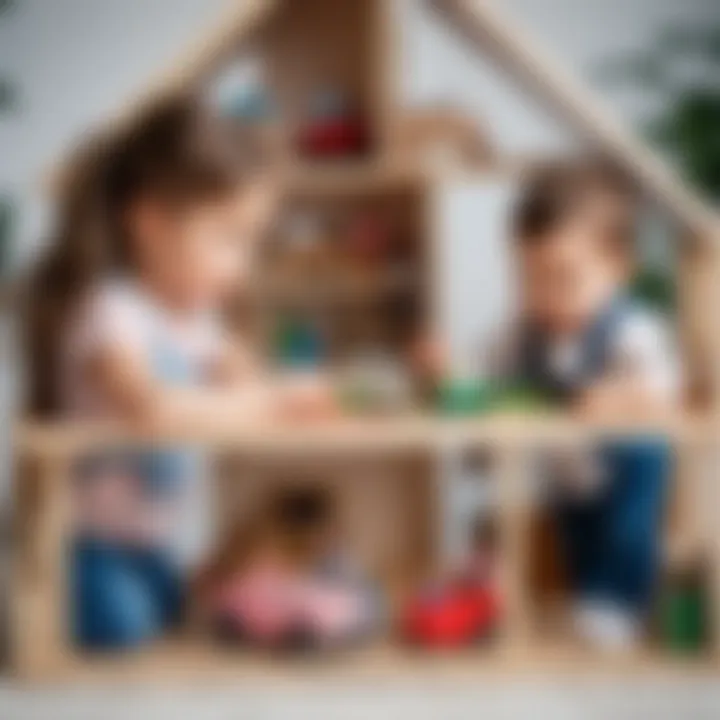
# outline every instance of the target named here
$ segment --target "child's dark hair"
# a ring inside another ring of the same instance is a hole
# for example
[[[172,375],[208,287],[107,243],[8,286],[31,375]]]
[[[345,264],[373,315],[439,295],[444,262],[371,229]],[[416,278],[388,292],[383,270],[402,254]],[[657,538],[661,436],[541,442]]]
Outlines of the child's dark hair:
[[[127,208],[140,197],[149,197],[173,207],[220,198],[251,182],[262,168],[262,151],[249,138],[245,140],[225,121],[193,96],[176,96],[156,103],[133,122],[99,135],[82,147],[71,160],[58,188],[55,234],[31,275],[26,299],[25,346],[29,382],[27,410],[34,415],[52,415],[59,410],[57,359],[59,344],[69,317],[94,283],[106,274],[126,270],[131,263],[124,221]]]
[[[628,175],[615,165],[601,158],[590,157],[542,164],[531,170],[525,179],[512,215],[512,237],[522,247],[540,244],[548,239],[555,230],[584,210],[594,201],[599,199],[608,201],[608,211],[603,214],[601,231],[603,240],[607,241],[608,247],[626,252],[632,250],[635,232],[637,197],[637,188]]]
[[[244,571],[254,559],[258,550],[271,538],[287,557],[301,564],[316,561],[318,540],[331,526],[335,516],[335,498],[331,490],[322,484],[299,479],[271,490],[268,496],[264,497],[244,522],[231,526],[220,542],[215,556],[202,575],[200,585],[211,587],[232,573]]]
[[[273,499],[271,510],[272,519],[276,525],[285,529],[290,532],[303,532],[325,526],[333,515],[333,498],[328,489],[315,484],[309,485],[302,484],[297,486],[291,486],[278,493]]]

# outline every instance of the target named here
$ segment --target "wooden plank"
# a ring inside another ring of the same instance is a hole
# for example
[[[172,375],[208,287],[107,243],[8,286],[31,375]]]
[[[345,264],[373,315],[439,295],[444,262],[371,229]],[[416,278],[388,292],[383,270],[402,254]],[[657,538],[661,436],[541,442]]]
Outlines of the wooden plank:
[[[531,636],[532,628],[527,565],[530,535],[529,467],[526,460],[527,451],[512,443],[502,445],[498,452],[496,481],[498,485],[499,513],[502,563],[501,582],[504,607],[502,638],[503,650],[512,655],[526,653],[532,642]]]
[[[379,142],[379,149],[382,154],[391,153],[396,137],[398,117],[399,84],[401,79],[401,43],[398,13],[400,8],[394,0],[372,0],[370,8],[370,46],[368,62],[370,63],[368,99]]]
[[[23,488],[22,499],[19,509],[14,579],[14,665],[18,675],[31,678],[59,670],[68,659],[71,650],[69,639],[70,617],[66,588],[69,570],[67,562],[70,493],[69,482],[69,465],[64,459],[49,455],[36,461],[30,475],[22,479],[32,485],[31,489]]]
[[[451,24],[461,37],[465,38],[478,53],[495,59],[527,88],[561,114],[574,128],[625,167],[630,172],[689,229],[705,234],[718,226],[718,215],[684,186],[654,152],[622,125],[602,104],[593,92],[570,71],[547,52],[501,10],[498,3],[490,0],[428,0]]]
[[[661,435],[676,443],[713,441],[716,428],[708,418],[679,414],[675,417],[644,421],[621,419],[615,422],[580,422],[567,415],[548,413],[528,414],[497,414],[465,419],[445,419],[423,414],[381,418],[350,417],[312,423],[280,423],[198,428],[192,432],[171,432],[148,434],[126,427],[109,424],[65,423],[19,423],[16,428],[15,445],[18,450],[31,454],[56,454],[70,455],[108,445],[168,445],[187,443],[206,446],[212,449],[233,449],[248,453],[280,452],[314,454],[341,452],[402,452],[413,449],[439,447],[446,442],[478,444],[513,442],[523,444],[553,445],[559,442],[583,442],[610,437],[645,437],[649,435]]]
[[[46,675],[44,679],[72,684],[132,685],[157,687],[157,682],[185,683],[230,682],[235,687],[265,687],[277,692],[292,688],[327,688],[340,681],[377,680],[400,682],[408,681],[428,683],[430,687],[471,687],[480,680],[516,681],[518,677],[556,678],[615,679],[687,680],[716,678],[716,667],[706,658],[674,658],[644,650],[630,656],[593,655],[562,638],[543,640],[523,654],[513,655],[495,652],[493,648],[469,651],[420,653],[406,650],[398,643],[382,641],[353,652],[313,656],[307,663],[293,659],[285,661],[268,654],[222,651],[207,642],[184,640],[163,643],[144,652],[113,657],[75,658],[58,672]]]

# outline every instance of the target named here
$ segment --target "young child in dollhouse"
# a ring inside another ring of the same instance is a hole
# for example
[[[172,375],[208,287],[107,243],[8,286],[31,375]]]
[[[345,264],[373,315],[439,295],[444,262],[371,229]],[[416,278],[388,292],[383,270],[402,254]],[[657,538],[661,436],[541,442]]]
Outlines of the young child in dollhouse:
[[[198,578],[195,592],[201,617],[212,625],[218,638],[228,645],[250,647],[274,651],[334,650],[352,647],[374,636],[381,626],[384,613],[381,595],[349,553],[338,525],[333,497],[328,488],[306,481],[296,481],[272,489],[246,521],[234,525]]]
[[[251,269],[254,248],[273,211],[274,189],[265,174],[260,151],[241,140],[224,121],[195,98],[176,98],[153,107],[141,121],[87,148],[77,159],[58,207],[56,236],[36,269],[28,319],[29,412],[38,417],[129,423],[152,430],[187,432],[268,421],[288,415],[313,413],[323,407],[327,396],[322,384],[271,381],[259,372],[248,349],[232,341],[219,322],[219,310],[228,294],[241,288]],[[83,648],[105,650],[132,647],[156,637],[178,624],[183,610],[184,583],[167,528],[184,492],[203,477],[201,453],[185,446],[159,449],[105,449],[78,462],[74,544],[71,550],[70,604],[75,641]]]
[[[682,393],[681,371],[675,345],[662,319],[630,297],[629,286],[635,269],[636,205],[634,190],[619,172],[598,160],[569,162],[539,169],[524,185],[514,212],[512,233],[522,290],[520,319],[492,349],[490,374],[498,381],[519,382],[581,418],[604,420],[648,419],[672,412]],[[634,646],[652,604],[660,553],[665,503],[672,466],[671,450],[660,438],[615,440],[598,447],[556,452],[544,459],[546,474],[552,478],[551,497],[574,599],[573,624],[580,638],[597,648],[612,649]]]

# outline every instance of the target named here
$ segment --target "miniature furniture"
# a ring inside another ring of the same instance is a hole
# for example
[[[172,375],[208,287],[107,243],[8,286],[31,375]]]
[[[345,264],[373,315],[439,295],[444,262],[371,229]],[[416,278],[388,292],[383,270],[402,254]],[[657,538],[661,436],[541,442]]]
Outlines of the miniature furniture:
[[[446,176],[504,177],[521,174],[527,161],[502,156],[480,130],[474,139],[469,124],[447,110],[413,117],[397,105],[396,24],[393,0],[240,0],[218,31],[202,41],[114,122],[127,123],[159,94],[211,83],[223,67],[250,53],[259,60],[276,107],[277,172],[286,192],[291,227],[280,232],[301,236],[302,242],[274,239],[250,311],[270,362],[345,360],[371,344],[399,357],[410,330],[439,323],[436,260],[443,237],[438,235],[437,198]],[[690,508],[677,524],[683,547],[703,548],[717,609],[720,605],[720,497],[713,482],[702,488],[700,467],[714,452],[720,420],[720,324],[707,309],[716,307],[720,285],[720,226],[713,212],[686,190],[648,149],[609,117],[593,96],[530,40],[490,0],[438,0],[432,3],[455,32],[479,53],[489,53],[531,92],[555,108],[590,144],[624,165],[673,221],[682,251],[680,319],[687,367],[697,387],[698,404],[680,417],[659,419],[652,425],[626,422],[589,427],[552,415],[447,419],[406,409],[372,418],[349,416],[329,424],[246,429],[190,439],[224,458],[220,489],[228,498],[225,522],[234,522],[232,510],[291,465],[324,475],[341,496],[345,522],[361,556],[394,588],[427,575],[437,565],[436,460],[442,448],[479,449],[489,453],[499,497],[506,613],[497,650],[434,660],[417,660],[389,643],[323,669],[327,674],[421,672],[473,673],[483,670],[602,668],[603,659],[580,656],[558,638],[541,635],[528,586],[530,506],[527,489],[534,451],[560,442],[586,442],[594,438],[661,433],[675,444],[680,460],[678,508]],[[137,437],[127,429],[37,424],[30,419],[16,427],[17,489],[17,558],[15,580],[15,667],[27,679],[83,677],[104,671],[105,664],[74,657],[68,639],[64,567],[73,461],[85,451],[123,442],[152,445],[188,440],[180,437]],[[165,672],[205,676],[226,671],[236,678],[276,677],[280,671],[255,658],[219,656],[209,647],[179,638],[129,661],[109,662],[108,672],[154,677]],[[314,159],[299,151],[297,141],[313,111],[338,113],[337,100],[322,94],[327,87],[352,100],[353,117],[364,124],[363,153]],[[650,651],[640,657],[612,663],[614,668],[674,668],[672,661]],[[421,148],[450,144],[441,173],[422,159]],[[693,505],[710,508],[704,533],[688,534],[700,528]],[[389,253],[382,237],[391,234],[403,252]],[[689,667],[713,669],[715,654]],[[339,251],[336,241],[308,235],[343,237]],[[715,609],[714,626],[720,629],[720,613]]]

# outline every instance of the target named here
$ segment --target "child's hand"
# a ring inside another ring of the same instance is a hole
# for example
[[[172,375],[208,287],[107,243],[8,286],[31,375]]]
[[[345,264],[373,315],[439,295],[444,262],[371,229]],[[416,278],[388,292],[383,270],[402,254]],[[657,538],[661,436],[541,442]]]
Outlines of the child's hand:
[[[410,362],[416,373],[421,376],[434,381],[439,380],[448,373],[449,363],[448,352],[445,345],[439,338],[428,335],[424,335],[416,339],[411,345],[409,355]]]
[[[340,410],[331,383],[322,375],[302,375],[290,377],[282,381],[279,390],[279,411],[281,416],[291,419],[325,419],[339,416]]]
[[[619,406],[619,400],[616,388],[603,383],[600,383],[584,391],[577,400],[574,410],[581,419],[597,421],[606,421],[618,416]]]
[[[673,412],[673,403],[666,402],[655,393],[638,382],[618,380],[607,380],[598,383],[584,391],[578,400],[574,410],[581,419],[599,422],[619,422],[626,421],[647,422],[656,420],[659,416]]]

